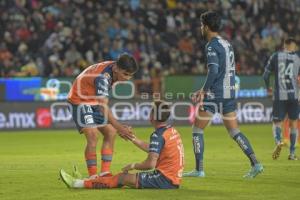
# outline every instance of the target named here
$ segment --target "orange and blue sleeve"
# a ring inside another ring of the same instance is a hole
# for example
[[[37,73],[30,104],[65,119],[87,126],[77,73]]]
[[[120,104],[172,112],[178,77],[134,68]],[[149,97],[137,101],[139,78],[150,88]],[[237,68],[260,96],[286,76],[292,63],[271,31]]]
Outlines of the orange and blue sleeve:
[[[157,134],[155,131],[151,136],[150,138],[149,153],[152,152],[160,154],[160,153],[164,146],[165,142],[165,141],[162,135],[161,134]]]

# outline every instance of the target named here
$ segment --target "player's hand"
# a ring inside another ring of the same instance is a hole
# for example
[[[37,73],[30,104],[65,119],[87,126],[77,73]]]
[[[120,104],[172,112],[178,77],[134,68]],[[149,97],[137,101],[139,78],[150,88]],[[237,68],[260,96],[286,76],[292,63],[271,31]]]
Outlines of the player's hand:
[[[126,140],[132,140],[132,139],[134,136],[132,132],[132,128],[130,126],[124,125],[122,126],[118,129],[118,132],[119,136]]]
[[[129,164],[122,168],[122,170],[124,173],[128,173],[128,171],[133,170],[135,167],[135,163],[130,163],[132,164]]]
[[[272,88],[268,88],[267,91],[267,93],[268,97],[272,97],[273,93]]]
[[[203,102],[205,94],[206,93],[202,90],[199,90],[192,95],[192,99],[193,103],[199,103],[201,107],[202,105],[203,107]]]

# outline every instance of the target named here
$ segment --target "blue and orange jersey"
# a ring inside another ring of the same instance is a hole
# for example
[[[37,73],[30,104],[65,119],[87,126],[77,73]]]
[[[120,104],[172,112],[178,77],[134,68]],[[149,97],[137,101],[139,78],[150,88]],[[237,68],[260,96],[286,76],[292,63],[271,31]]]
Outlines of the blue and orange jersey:
[[[95,105],[99,104],[98,98],[102,96],[103,97],[109,97],[109,91],[111,88],[113,83],[112,78],[113,80],[113,75],[112,68],[115,62],[113,61],[106,61],[104,62],[98,63],[90,66],[84,70],[81,74],[79,74],[73,83],[72,87],[68,95],[68,101],[75,105],[84,104]]]
[[[157,129],[151,134],[150,141],[149,152],[159,153],[159,157],[155,169],[159,171],[175,185],[180,185],[184,166],[184,150],[182,142],[180,135],[176,129],[169,125],[168,126],[164,126]]]

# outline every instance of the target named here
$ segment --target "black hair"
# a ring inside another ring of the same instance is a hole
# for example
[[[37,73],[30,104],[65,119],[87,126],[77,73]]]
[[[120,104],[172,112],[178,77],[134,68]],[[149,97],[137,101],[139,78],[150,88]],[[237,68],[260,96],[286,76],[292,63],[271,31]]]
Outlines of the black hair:
[[[139,68],[133,56],[130,55],[126,53],[122,54],[118,57],[118,58],[116,62],[116,63],[118,67],[119,68],[125,70],[127,72],[131,73],[135,73],[137,72]]]
[[[284,44],[289,45],[293,43],[295,43],[297,46],[297,42],[296,39],[292,38],[293,37],[288,37],[288,38],[284,40]]]
[[[160,100],[158,100],[154,102],[152,107],[151,114],[153,114],[154,120],[160,122],[165,122],[169,119],[170,115],[170,108],[168,103]]]
[[[221,28],[221,19],[220,15],[216,12],[212,11],[208,11],[204,13],[200,16],[202,24],[208,26],[210,30],[214,32],[218,32]]]

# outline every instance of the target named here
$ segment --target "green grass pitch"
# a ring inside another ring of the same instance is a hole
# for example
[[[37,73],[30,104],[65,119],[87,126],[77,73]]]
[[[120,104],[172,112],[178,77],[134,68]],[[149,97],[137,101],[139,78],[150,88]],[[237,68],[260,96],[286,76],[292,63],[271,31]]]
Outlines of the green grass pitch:
[[[241,126],[241,130],[247,135],[250,140],[259,160],[261,160],[265,168],[265,172],[252,180],[245,180],[241,177],[249,170],[248,161],[235,142],[230,139],[223,126],[208,127],[205,132],[205,165],[206,177],[202,179],[196,178],[184,178],[181,188],[177,190],[141,190],[131,189],[93,190],[70,190],[57,178],[60,167],[70,171],[73,164],[77,164],[82,172],[86,173],[83,153],[85,138],[74,130],[60,130],[9,132],[0,132],[0,200],[21,200],[25,199],[32,200],[82,199],[87,200],[120,199],[124,200],[141,199],[183,199],[187,200],[194,199],[249,199],[253,200],[284,199],[300,199],[300,161],[287,161],[288,148],[284,148],[278,161],[273,161],[271,155],[274,145],[270,125],[248,125]],[[145,153],[140,151],[131,143],[118,138],[116,142],[112,168],[113,173],[119,172],[122,167],[128,163],[141,161],[146,157]],[[190,127],[177,127],[183,139],[185,150],[185,170],[191,170],[194,166]],[[136,128],[135,131],[140,138],[147,140],[153,128]]]

